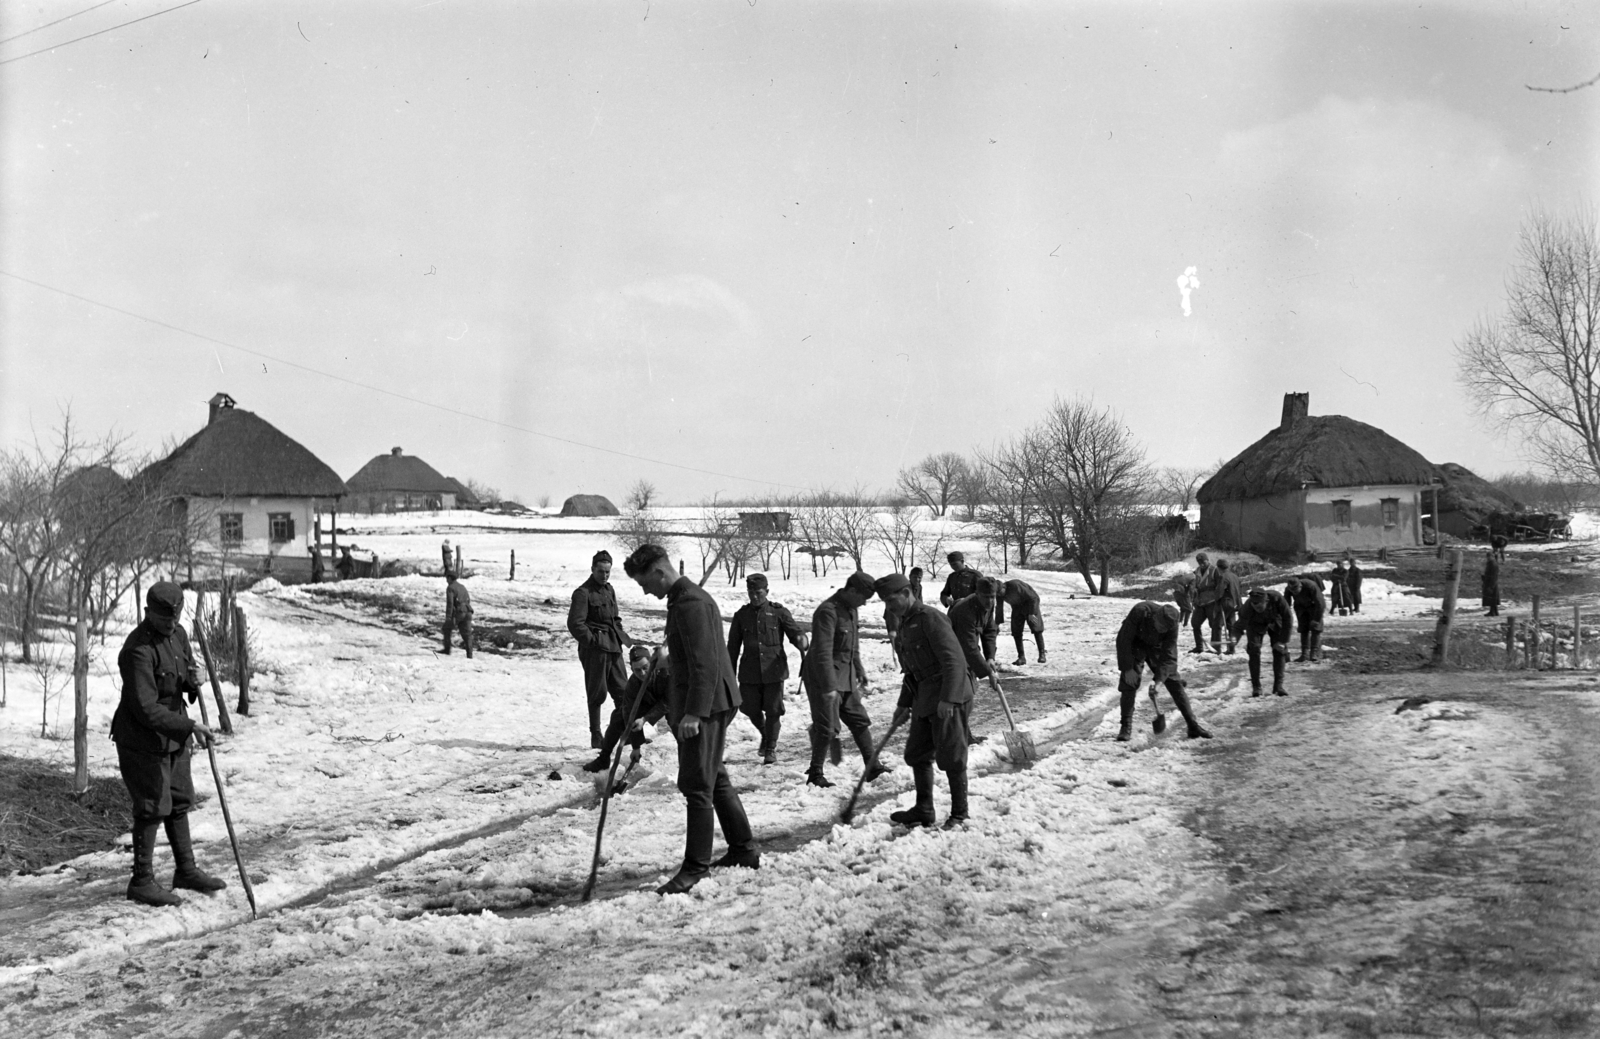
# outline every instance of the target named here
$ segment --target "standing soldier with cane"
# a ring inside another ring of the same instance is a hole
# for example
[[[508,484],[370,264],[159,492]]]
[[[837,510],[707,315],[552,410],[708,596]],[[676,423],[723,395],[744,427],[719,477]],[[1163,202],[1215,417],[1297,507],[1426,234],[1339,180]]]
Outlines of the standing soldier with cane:
[[[608,551],[600,550],[592,556],[590,577],[573,592],[567,623],[569,631],[577,642],[579,658],[583,669],[592,747],[600,748],[604,741],[600,723],[600,711],[608,696],[616,703],[620,703],[628,683],[628,673],[623,661],[622,648],[634,643],[622,628],[614,589],[608,580],[614,562]]]
[[[216,737],[206,725],[189,719],[183,699],[186,694],[191,704],[201,696],[194,658],[186,633],[178,622],[184,603],[183,591],[173,582],[159,582],[148,591],[145,620],[128,636],[117,660],[123,681],[121,699],[112,720],[111,735],[117,746],[119,768],[133,804],[133,869],[126,895],[130,900],[156,906],[180,905],[183,901],[155,879],[153,862],[156,834],[163,826],[176,864],[171,887],[210,893],[226,888],[226,882],[201,870],[194,860],[188,816],[194,801],[190,738],[207,747]]]
[[[624,560],[625,571],[648,595],[667,600],[666,643],[673,670],[666,715],[677,738],[679,761],[678,789],[685,796],[687,812],[685,852],[679,871],[657,891],[662,895],[687,892],[714,867],[759,868],[759,850],[738,794],[730,782],[723,760],[726,731],[740,704],[740,695],[722,629],[721,612],[715,601],[689,578],[679,576],[664,548],[646,543]],[[714,825],[719,824],[728,843],[728,852],[713,863]]]

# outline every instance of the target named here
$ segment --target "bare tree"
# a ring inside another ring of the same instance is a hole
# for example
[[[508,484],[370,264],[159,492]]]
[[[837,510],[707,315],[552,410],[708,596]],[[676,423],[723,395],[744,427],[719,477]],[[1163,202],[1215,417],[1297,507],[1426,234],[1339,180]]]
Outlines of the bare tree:
[[[483,505],[491,505],[503,499],[500,490],[485,482],[474,479],[468,479],[463,483],[475,501]]]
[[[920,507],[896,502],[889,506],[885,514],[879,517],[879,521],[871,535],[871,540],[878,545],[892,561],[895,571],[904,573],[916,564],[917,532],[916,524],[919,517]]]
[[[1009,560],[1010,550],[1015,548],[1017,565],[1027,567],[1030,553],[1038,539],[1037,531],[1040,523],[1036,484],[1031,453],[1033,442],[1024,436],[978,453],[978,464],[985,473],[986,499],[978,509],[976,517],[990,544],[1000,544],[1003,558]]]
[[[955,500],[962,508],[964,521],[970,522],[977,521],[979,509],[988,501],[990,493],[988,485],[989,473],[979,455],[965,462],[965,471],[956,483]]]
[[[1551,475],[1600,482],[1600,340],[1600,240],[1593,211],[1564,219],[1537,213],[1521,231],[1516,260],[1506,279],[1506,310],[1500,318],[1482,317],[1456,346],[1458,377],[1483,415],[1523,434],[1533,459]]]
[[[1153,490],[1157,497],[1156,503],[1174,513],[1184,513],[1193,506],[1197,489],[1218,467],[1184,467],[1168,466],[1160,469],[1154,475]]]
[[[847,492],[818,491],[813,496],[813,507],[820,518],[820,528],[830,546],[842,547],[851,557],[857,570],[862,569],[863,554],[871,540],[877,520],[869,495],[862,486],[858,485]]]
[[[1052,538],[1065,558],[1075,561],[1091,593],[1106,594],[1111,561],[1129,552],[1136,536],[1129,530],[1148,498],[1150,474],[1143,451],[1114,411],[1096,408],[1091,399],[1077,398],[1071,401],[1056,400],[1043,421],[1027,433],[1037,474],[1038,500]],[[1094,571],[1100,569],[1098,589]]]
[[[936,517],[943,517],[956,497],[961,480],[968,472],[966,460],[954,452],[944,452],[927,456],[914,466],[900,472],[898,479],[898,489],[913,501],[928,506]]]
[[[625,505],[633,511],[642,512],[649,511],[657,495],[657,490],[654,484],[645,479],[641,478],[634,483],[628,490],[625,497]]]

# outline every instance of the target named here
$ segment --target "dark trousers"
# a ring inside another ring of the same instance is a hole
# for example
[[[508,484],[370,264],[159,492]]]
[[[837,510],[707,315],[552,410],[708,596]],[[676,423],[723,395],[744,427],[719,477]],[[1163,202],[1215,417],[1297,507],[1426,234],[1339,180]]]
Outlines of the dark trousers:
[[[840,737],[841,723],[853,733],[870,732],[870,717],[862,704],[860,692],[853,690],[846,694],[813,692],[808,687],[807,694],[810,705],[812,733],[821,739],[832,740]]]
[[[745,715],[765,738],[768,724],[785,713],[784,700],[784,682],[753,684],[741,683],[739,687],[741,699],[739,711]]]
[[[1287,634],[1282,642],[1272,638],[1269,633],[1252,631],[1247,630],[1245,634],[1249,673],[1253,685],[1259,685],[1261,681],[1261,668],[1262,646],[1264,640],[1269,641],[1272,660],[1273,681],[1275,690],[1282,686],[1288,654]]]
[[[1223,602],[1220,607],[1223,622],[1222,631],[1225,639],[1231,647],[1234,643],[1232,632],[1237,613],[1235,605],[1230,602]],[[1216,640],[1215,633],[1212,641]]]
[[[474,645],[472,641],[471,614],[459,614],[452,617],[447,617],[442,627],[444,652],[449,653],[452,648],[452,629],[459,632],[463,646],[469,656],[473,653]]]
[[[1192,625],[1197,647],[1203,644],[1202,628],[1205,623],[1209,622],[1211,630],[1211,642],[1220,646],[1223,617],[1222,604],[1219,600],[1195,607],[1192,619]]]
[[[682,872],[701,875],[709,870],[713,858],[714,824],[719,824],[730,849],[754,849],[753,833],[739,797],[728,776],[723,760],[727,728],[736,713],[732,708],[703,720],[698,734],[689,741],[677,736],[679,763],[678,788],[685,798],[687,811],[687,830]]]
[[[970,730],[969,719],[971,701],[956,706],[950,719],[940,719],[937,713],[911,718],[903,759],[914,768],[931,764],[948,773],[963,772],[967,767]]]
[[[588,706],[591,733],[600,731],[600,712],[608,696],[619,703],[627,687],[627,671],[621,652],[606,652],[599,649],[580,645],[578,652],[584,675],[585,692]]]
[[[129,790],[134,818],[154,821],[165,817],[186,815],[193,805],[194,797],[191,769],[191,750],[186,742],[180,751],[168,753],[147,753],[126,748],[119,744],[117,748],[119,766],[125,786]]]

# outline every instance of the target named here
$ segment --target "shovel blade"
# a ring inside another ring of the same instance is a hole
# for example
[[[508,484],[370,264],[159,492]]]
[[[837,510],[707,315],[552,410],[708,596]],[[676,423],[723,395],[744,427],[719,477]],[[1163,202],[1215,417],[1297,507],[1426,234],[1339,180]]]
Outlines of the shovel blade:
[[[1038,756],[1037,750],[1030,734],[1014,730],[1006,733],[1005,738],[1008,756],[1013,762],[1023,762],[1037,760]]]

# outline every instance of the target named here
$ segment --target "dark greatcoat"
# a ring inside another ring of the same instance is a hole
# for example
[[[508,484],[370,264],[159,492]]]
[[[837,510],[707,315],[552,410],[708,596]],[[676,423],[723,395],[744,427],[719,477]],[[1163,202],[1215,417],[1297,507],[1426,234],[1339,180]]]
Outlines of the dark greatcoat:
[[[964,704],[972,699],[966,656],[948,617],[924,604],[914,604],[902,617],[898,655],[905,676],[897,709],[909,708],[916,719],[934,715],[940,702]]]
[[[672,683],[668,703],[667,718],[675,731],[685,716],[694,715],[703,719],[738,708],[742,701],[723,632],[720,610],[713,598],[686,576],[672,585],[667,594],[666,642],[671,660]]]
[[[585,648],[605,653],[620,653],[627,639],[621,625],[614,588],[609,582],[598,581],[592,575],[573,592],[567,623],[568,628],[581,649]]]
[[[1498,607],[1500,603],[1500,595],[1499,578],[1500,564],[1497,558],[1492,554],[1485,559],[1481,589],[1483,607]]]
[[[1349,603],[1352,608],[1358,610],[1362,602],[1361,589],[1363,574],[1357,563],[1352,560],[1347,568],[1345,580]]]
[[[785,682],[790,676],[784,643],[785,636],[798,650],[803,642],[803,634],[787,607],[769,601],[759,604],[748,602],[736,612],[730,624],[727,640],[729,654],[737,669],[739,684],[754,685]]]
[[[1232,630],[1234,637],[1246,634],[1258,640],[1264,635],[1271,643],[1286,643],[1294,632],[1294,617],[1291,607],[1283,595],[1276,590],[1268,589],[1262,605],[1258,608],[1248,596],[1241,605]]]
[[[200,692],[195,660],[184,628],[176,625],[170,635],[164,637],[145,621],[130,633],[117,659],[123,683],[120,701],[111,722],[111,737],[121,748],[147,754],[176,753],[187,746],[194,724],[187,714],[183,694]]]
[[[983,576],[975,567],[967,566],[959,571],[952,571],[948,576],[940,596],[940,601],[947,609],[956,602],[975,592],[978,580]]]
[[[1292,603],[1301,632],[1305,633],[1323,630],[1323,621],[1326,611],[1326,602],[1322,588],[1318,582],[1303,575],[1298,583],[1298,589],[1293,598]]]
[[[849,694],[865,683],[866,673],[860,657],[857,608],[844,601],[837,592],[820,604],[814,612],[810,644],[802,663],[801,676],[808,692],[816,694],[831,692]]]
[[[1177,642],[1181,624],[1167,615],[1163,604],[1146,600],[1135,605],[1126,616],[1116,638],[1118,672],[1138,671],[1143,666],[1149,666],[1155,681],[1162,682],[1179,677]]]
[[[947,618],[963,652],[968,670],[974,677],[987,678],[993,673],[987,663],[992,656],[985,656],[984,633],[985,624],[992,616],[978,595],[971,595],[959,601],[950,608]]]

